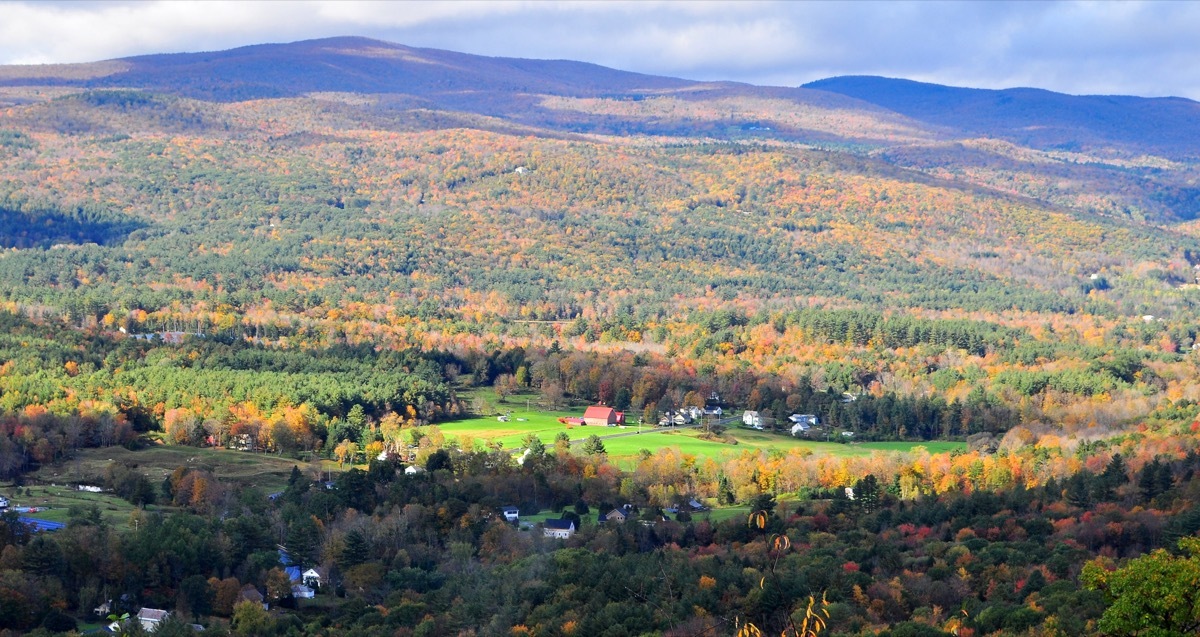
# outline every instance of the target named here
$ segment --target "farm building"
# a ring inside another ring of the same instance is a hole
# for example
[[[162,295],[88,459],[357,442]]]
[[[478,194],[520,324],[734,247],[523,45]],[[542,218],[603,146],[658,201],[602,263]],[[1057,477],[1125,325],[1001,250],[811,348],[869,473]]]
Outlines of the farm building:
[[[624,413],[607,406],[590,406],[585,412],[583,418],[583,424],[595,426],[608,426],[625,425]]]

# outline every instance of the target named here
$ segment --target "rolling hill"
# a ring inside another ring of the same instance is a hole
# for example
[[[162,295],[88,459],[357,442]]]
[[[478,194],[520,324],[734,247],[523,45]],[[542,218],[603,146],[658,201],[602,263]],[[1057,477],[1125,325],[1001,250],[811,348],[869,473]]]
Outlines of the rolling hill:
[[[487,58],[351,37],[200,53],[143,56],[84,65],[0,68],[0,97],[11,105],[0,113],[0,201],[9,253],[0,258],[0,278],[9,302],[57,307],[99,303],[122,314],[198,302],[229,306],[240,316],[268,298],[295,317],[355,300],[402,312],[433,303],[444,316],[560,319],[633,307],[663,317],[701,306],[786,307],[816,303],[936,311],[1092,312],[1170,316],[1191,308],[1191,297],[1179,292],[1200,252],[1195,238],[1168,225],[1200,213],[1187,133],[1167,147],[1156,127],[1169,128],[1195,104],[1182,100],[1076,98],[1040,92],[989,92],[867,79],[828,80],[803,88],[761,87],[647,76],[573,62]],[[1053,132],[1032,140],[1019,136],[1033,121]],[[1085,276],[1102,271],[1112,286],[1097,292]]]
[[[825,79],[803,85],[807,88],[837,93],[865,101],[934,126],[946,126],[969,134],[990,136],[1042,150],[1057,150],[1075,152],[1097,150],[1123,150],[1132,154],[1157,154],[1184,161],[1196,161],[1200,156],[1200,103],[1184,98],[1146,98],[1130,96],[1074,96],[1033,88],[994,90],[951,87],[900,79],[865,76],[845,76]]]

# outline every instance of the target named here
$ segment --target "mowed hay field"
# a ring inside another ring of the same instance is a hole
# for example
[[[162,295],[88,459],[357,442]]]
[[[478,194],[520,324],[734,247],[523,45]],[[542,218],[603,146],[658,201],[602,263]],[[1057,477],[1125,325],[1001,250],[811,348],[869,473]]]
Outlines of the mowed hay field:
[[[524,447],[523,439],[530,434],[537,435],[548,447],[552,447],[555,436],[564,431],[576,442],[594,434],[601,437],[611,460],[624,467],[630,467],[643,449],[653,453],[662,448],[677,448],[683,453],[716,459],[741,453],[748,450],[807,448],[817,455],[850,456],[867,456],[880,451],[906,452],[921,446],[933,453],[946,453],[956,450],[965,450],[965,443],[940,441],[928,442],[829,442],[795,438],[788,435],[738,428],[727,429],[724,434],[737,440],[737,445],[698,438],[700,429],[682,429],[676,430],[630,425],[622,427],[568,426],[557,421],[561,417],[580,417],[583,409],[567,412],[543,412],[518,408],[513,410],[509,422],[499,422],[495,416],[474,418],[437,424],[444,436],[456,438],[464,447],[500,443],[503,449],[515,450]]]
[[[584,438],[593,433],[603,435],[621,430],[614,428],[601,427],[571,426],[558,422],[559,417],[581,417],[584,410],[551,412],[532,410],[517,407],[512,410],[509,422],[501,422],[494,416],[472,418],[435,424],[444,435],[458,439],[460,443],[477,442],[482,444],[501,443],[505,449],[522,448],[525,435],[534,434],[549,447],[553,446],[555,436],[564,430],[573,439]]]
[[[877,452],[909,452],[920,446],[932,453],[947,453],[957,450],[965,450],[965,443],[939,441],[935,442],[887,442],[841,443],[807,440],[779,434],[741,429],[726,430],[725,436],[737,439],[737,445],[698,438],[700,431],[690,429],[671,432],[662,430],[603,440],[608,456],[620,465],[629,466],[643,449],[654,452],[661,448],[678,448],[682,453],[716,459],[740,454],[746,451],[808,449],[815,455],[847,456],[868,456]]]

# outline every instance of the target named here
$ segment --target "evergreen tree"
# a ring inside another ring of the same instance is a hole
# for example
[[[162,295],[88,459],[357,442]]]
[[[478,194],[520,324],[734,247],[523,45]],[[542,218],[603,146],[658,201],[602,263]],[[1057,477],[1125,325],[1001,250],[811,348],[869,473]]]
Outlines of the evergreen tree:
[[[597,455],[606,453],[605,446],[597,434],[591,434],[584,443],[582,448],[585,453],[589,455]]]
[[[1163,465],[1159,459],[1156,458],[1145,465],[1139,473],[1138,484],[1139,489],[1146,500],[1151,500],[1164,491],[1163,486],[1163,482],[1161,478]],[[1169,479],[1169,466],[1166,473]]]
[[[290,525],[287,536],[287,549],[292,565],[309,565],[317,563],[318,550],[320,545],[320,534],[315,522],[311,516],[305,515]]]
[[[880,491],[877,478],[873,474],[869,474],[855,482],[853,489],[855,499],[855,503],[858,508],[867,513],[871,513],[878,508]]]
[[[367,561],[370,557],[370,549],[368,544],[361,532],[356,529],[351,531],[345,536],[344,545],[338,561],[339,565],[342,569],[347,569]]]
[[[1070,477],[1067,481],[1066,496],[1067,502],[1073,506],[1084,508],[1091,504],[1091,492],[1087,472],[1081,472]]]

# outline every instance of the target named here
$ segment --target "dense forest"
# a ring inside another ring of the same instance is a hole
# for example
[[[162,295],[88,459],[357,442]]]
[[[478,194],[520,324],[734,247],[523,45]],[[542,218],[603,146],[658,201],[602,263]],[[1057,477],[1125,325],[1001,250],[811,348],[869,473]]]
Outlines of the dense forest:
[[[1194,141],[1115,128],[1110,108],[1138,108],[1138,122],[1188,115],[1191,106],[1060,100],[1094,109],[1046,131],[1004,135],[973,120],[956,129],[827,91],[694,83],[566,63],[488,59],[474,76],[454,66],[469,56],[349,39],[162,59],[155,56],[80,67],[58,78],[0,69],[0,492],[15,508],[0,515],[0,635],[62,634],[148,607],[174,611],[154,634],[192,634],[191,621],[215,635],[806,635],[1194,635],[1200,428],[1200,253]],[[649,426],[690,407],[759,412],[777,448],[749,447],[722,421],[702,434],[729,446],[717,457],[662,446],[611,459],[602,440],[527,437],[516,450],[486,436],[446,433],[458,421],[505,418],[516,401],[547,414],[603,403]],[[103,493],[69,508],[58,531],[34,531],[15,509],[66,484]],[[784,423],[811,414],[841,445],[798,447]],[[289,568],[318,569],[325,580],[314,598],[296,597]],[[546,518],[577,523],[567,540],[542,536]],[[503,506],[517,506],[530,524],[505,521]],[[892,442],[902,451],[836,452]]]
[[[232,618],[233,634],[393,635],[500,634],[676,635],[731,634],[748,622],[766,632],[786,631],[801,618],[810,595],[823,601],[829,634],[1134,634],[1131,625],[1157,625],[1170,634],[1190,633],[1192,594],[1187,592],[1195,558],[1149,551],[1177,546],[1200,529],[1194,477],[1200,458],[1195,442],[1136,435],[1076,449],[1032,448],[961,462],[973,481],[941,493],[912,487],[928,455],[905,468],[869,466],[827,482],[805,481],[800,498],[775,499],[798,488],[781,482],[743,495],[755,515],[718,522],[685,511],[666,515],[653,492],[670,482],[700,490],[711,468],[693,467],[667,452],[648,457],[632,475],[613,469],[602,456],[543,450],[518,466],[505,451],[442,451],[427,459],[427,473],[410,476],[385,461],[343,473],[327,488],[298,470],[274,502],[260,491],[224,491],[201,471],[181,467],[160,485],[129,489],[128,498],[174,502],[180,510],[169,515],[147,513],[132,531],[113,530],[93,508],[73,509],[66,530],[32,536],[12,513],[1,518],[3,622],[7,627],[52,632],[65,615],[118,595],[125,607],[177,608],[179,618]],[[567,519],[591,519],[566,543],[519,530],[498,515],[500,505],[517,502],[522,511],[561,510]],[[292,599],[275,544],[287,544],[289,564],[325,566],[338,583],[320,607]],[[257,585],[282,612],[267,613],[259,605],[237,601],[244,584]],[[629,500],[628,521],[596,523],[595,517]],[[717,485],[742,480],[731,467],[717,471]],[[1047,467],[1058,462],[1076,466],[1058,479]],[[114,466],[108,478],[120,489],[124,474]],[[1166,600],[1145,597],[1154,590],[1173,590]],[[1150,616],[1140,620],[1123,615],[1125,607]],[[1137,568],[1160,575],[1139,580]],[[217,622],[209,630],[222,635],[226,624]],[[1030,473],[1013,480],[1018,465]]]

